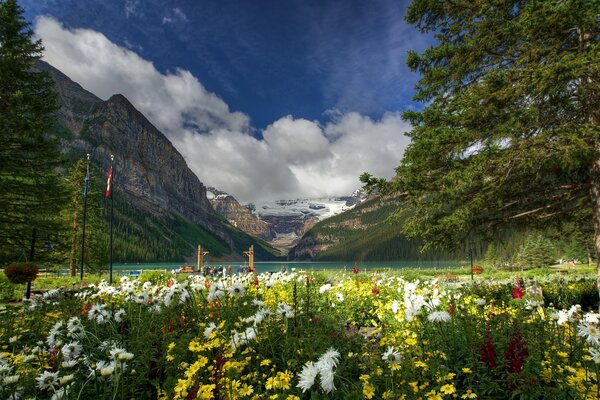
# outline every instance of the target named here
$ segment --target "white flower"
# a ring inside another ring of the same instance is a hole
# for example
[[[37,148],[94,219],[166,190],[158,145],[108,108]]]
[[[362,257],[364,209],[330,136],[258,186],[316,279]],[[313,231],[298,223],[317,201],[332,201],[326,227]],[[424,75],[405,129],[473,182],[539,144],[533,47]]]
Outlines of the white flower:
[[[260,307],[264,306],[264,302],[256,299],[255,299],[251,302],[255,305]]]
[[[71,342],[69,343],[64,345],[61,350],[63,355],[66,360],[74,359],[78,357],[81,353],[82,349],[82,346],[77,342]]]
[[[394,300],[392,303],[391,309],[394,314],[396,314],[398,312],[399,304],[397,300]]]
[[[74,375],[72,374],[68,375],[67,375],[61,378],[60,381],[61,386],[67,385],[68,384],[74,380]]]
[[[105,378],[110,377],[113,373],[115,368],[114,365],[111,364],[103,368],[99,371],[102,377]]]
[[[585,315],[585,321],[588,323],[592,323],[596,324],[600,323],[600,314],[590,312]]]
[[[319,289],[319,293],[321,294],[325,292],[330,290],[332,286],[331,284],[323,284]]]
[[[435,311],[430,314],[429,313],[428,320],[431,322],[446,322],[450,321],[451,317],[449,313],[445,311]]]
[[[486,299],[484,298],[480,298],[476,300],[477,305],[478,305],[482,306],[486,304]]]
[[[3,381],[5,385],[7,385],[16,384],[19,380],[20,376],[18,375],[12,375],[4,377]]]
[[[125,361],[127,361],[133,359],[134,356],[133,353],[125,352],[123,352],[119,354],[117,359],[122,362]]]
[[[329,368],[332,368],[337,367],[339,360],[340,354],[338,351],[331,347],[319,358],[317,365],[322,366]]]
[[[330,393],[334,391],[336,389],[334,385],[334,379],[335,373],[333,369],[334,368],[323,368],[319,370],[319,372],[321,377],[320,381],[321,383],[321,387],[325,393]]]
[[[600,348],[600,329],[593,324],[586,323],[578,325],[578,331],[577,335],[585,338],[586,342],[594,345]]]
[[[590,347],[589,350],[590,355],[595,363],[598,364],[600,364],[600,350],[592,347]]]
[[[290,318],[294,316],[294,312],[292,307],[287,304],[283,302],[279,302],[277,306],[276,314],[281,317],[284,318]]]
[[[74,359],[70,359],[72,360],[64,361],[60,364],[62,368],[69,369],[74,367],[78,364],[78,360]]]
[[[242,297],[245,293],[245,287],[239,284],[234,284],[228,288],[228,292],[234,297]]]
[[[390,365],[393,364],[399,364],[401,360],[401,356],[399,352],[394,350],[393,346],[389,346],[386,351],[382,356],[382,360],[387,361]]]
[[[303,393],[311,388],[314,384],[315,379],[319,372],[319,368],[314,362],[308,362],[303,366],[302,370],[298,376],[299,380],[297,387],[301,389]]]
[[[336,296],[338,302],[342,302],[344,301],[344,297],[343,293],[338,292],[337,291]]]
[[[55,391],[55,392],[51,398],[51,400],[66,400],[68,394],[66,390],[67,387],[62,387]]]
[[[72,317],[68,320],[67,325],[67,336],[74,338],[81,338],[85,335],[85,331],[82,324],[81,325],[81,320],[77,317]]]
[[[9,343],[16,343],[18,339],[17,336],[13,336],[9,338]]]
[[[207,339],[209,339],[212,333],[217,327],[217,326],[214,322],[210,322],[206,328],[204,329],[203,336]]]
[[[58,382],[58,374],[59,373],[55,372],[44,371],[40,376],[36,377],[37,384],[38,388],[42,390],[47,389],[51,387],[54,387]]]
[[[558,325],[563,325],[568,322],[569,318],[569,313],[565,310],[560,310],[560,311],[552,313],[550,317],[556,320]]]
[[[60,336],[60,328],[61,330],[63,324],[62,321],[58,321],[60,322],[55,323],[53,327],[51,328],[47,337],[46,342],[50,347],[57,345],[58,339],[59,334]]]
[[[120,323],[121,322],[123,321],[123,317],[124,317],[126,313],[124,309],[121,308],[115,312],[114,317],[115,321]]]

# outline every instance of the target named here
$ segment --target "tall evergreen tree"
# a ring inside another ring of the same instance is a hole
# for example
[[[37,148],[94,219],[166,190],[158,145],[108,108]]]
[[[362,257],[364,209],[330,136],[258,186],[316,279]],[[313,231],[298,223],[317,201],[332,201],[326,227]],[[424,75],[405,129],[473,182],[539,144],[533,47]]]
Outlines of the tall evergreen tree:
[[[42,55],[43,48],[41,42],[33,40],[33,33],[23,16],[23,10],[15,0],[0,0],[0,211],[0,264],[23,254],[28,255],[34,229],[46,236],[56,229],[55,223],[58,210],[64,200],[61,178],[57,170],[60,164],[60,155],[56,143],[46,135],[56,121],[57,102],[51,78],[45,73],[35,72],[33,68]]]
[[[431,32],[437,42],[421,54],[410,52],[408,59],[409,68],[421,74],[415,99],[427,104],[422,110],[404,113],[414,127],[409,135],[412,141],[405,153],[393,182],[382,185],[403,195],[406,204],[404,231],[411,236],[421,236],[427,245],[451,245],[473,234],[493,236],[506,226],[546,226],[571,220],[583,211],[594,221],[596,251],[600,253],[600,48],[598,44],[600,4],[597,0],[553,0],[541,1],[509,0],[413,0],[408,9],[407,20],[424,32]],[[365,174],[362,178],[367,185],[377,185],[383,182]],[[600,291],[600,262],[598,268],[598,287]]]

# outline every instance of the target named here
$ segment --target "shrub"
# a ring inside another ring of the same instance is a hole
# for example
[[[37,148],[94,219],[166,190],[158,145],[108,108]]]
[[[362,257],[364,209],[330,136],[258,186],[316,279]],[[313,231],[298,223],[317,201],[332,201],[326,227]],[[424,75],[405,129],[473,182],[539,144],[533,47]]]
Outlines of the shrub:
[[[9,264],[4,270],[4,273],[11,282],[17,284],[22,284],[31,282],[36,279],[39,271],[38,265],[32,263],[22,262],[17,262]]]

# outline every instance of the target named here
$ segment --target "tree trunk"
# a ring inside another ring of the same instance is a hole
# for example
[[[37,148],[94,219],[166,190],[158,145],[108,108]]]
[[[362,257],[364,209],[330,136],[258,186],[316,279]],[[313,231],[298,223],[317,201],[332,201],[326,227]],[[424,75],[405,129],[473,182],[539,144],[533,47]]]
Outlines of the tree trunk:
[[[600,140],[596,140],[595,145],[597,157],[592,166],[591,171],[591,194],[593,213],[593,218],[595,234],[594,241],[596,253],[597,279],[597,287],[600,299],[600,156]]]

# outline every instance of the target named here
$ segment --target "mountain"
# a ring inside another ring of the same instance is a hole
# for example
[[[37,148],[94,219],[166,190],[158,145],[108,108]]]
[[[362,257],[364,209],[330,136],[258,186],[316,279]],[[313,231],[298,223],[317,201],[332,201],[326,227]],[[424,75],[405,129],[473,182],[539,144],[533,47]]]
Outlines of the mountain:
[[[51,132],[60,138],[64,153],[73,161],[90,152],[95,167],[106,172],[110,163],[110,154],[114,155],[114,179],[116,218],[116,259],[122,261],[177,261],[195,257],[197,244],[202,244],[214,259],[242,259],[242,252],[251,245],[255,245],[256,259],[275,259],[278,252],[263,241],[253,238],[230,224],[215,212],[208,199],[205,187],[188,167],[184,159],[167,138],[155,127],[123,95],[117,94],[104,101],[84,89],[61,72],[45,62],[39,62],[37,69],[49,72],[55,82],[55,88],[59,95],[60,109],[58,116],[59,123]]]
[[[232,196],[215,188],[209,187],[208,189],[207,196],[214,210],[234,226],[251,235],[262,239],[268,242],[272,240],[276,237],[276,233],[271,224],[262,220],[252,213],[247,207],[243,206]]]
[[[296,244],[303,234],[320,221],[350,209],[368,198],[362,190],[358,190],[350,196],[331,198],[307,199],[281,200],[242,205],[230,194],[214,188],[208,188],[208,198],[215,210],[233,225],[252,235],[263,239],[276,248],[285,253]]]
[[[415,240],[410,240],[401,234],[399,225],[388,223],[387,219],[400,206],[400,201],[392,197],[376,197],[362,202],[355,207],[340,214],[328,218],[319,222],[304,234],[298,243],[290,250],[288,258],[294,260],[349,261],[448,260],[464,258],[464,254],[456,254],[437,251],[419,252],[420,243]]]

